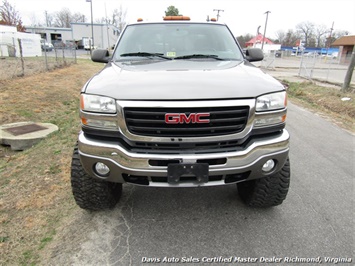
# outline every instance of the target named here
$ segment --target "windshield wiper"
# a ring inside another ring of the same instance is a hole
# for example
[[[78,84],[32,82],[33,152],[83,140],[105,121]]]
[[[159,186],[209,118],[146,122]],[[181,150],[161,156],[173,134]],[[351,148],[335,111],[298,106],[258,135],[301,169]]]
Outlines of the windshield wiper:
[[[157,57],[169,60],[172,60],[172,58],[164,56],[162,53],[157,53],[141,52],[137,52],[133,53],[125,53],[120,55],[121,57],[130,56],[147,57]]]
[[[201,58],[212,58],[218,60],[225,60],[221,58],[220,59],[217,55],[201,54],[190,54],[192,55],[187,55],[175,57],[174,59],[184,59]]]

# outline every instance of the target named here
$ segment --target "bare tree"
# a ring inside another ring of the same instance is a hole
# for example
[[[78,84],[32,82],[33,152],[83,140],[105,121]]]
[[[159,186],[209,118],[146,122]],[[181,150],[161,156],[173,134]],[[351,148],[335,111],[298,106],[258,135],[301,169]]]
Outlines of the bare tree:
[[[126,24],[126,16],[127,10],[123,10],[122,4],[118,10],[117,8],[112,11],[112,15],[109,17],[102,17],[101,19],[95,20],[99,23],[102,23],[111,24],[119,28],[120,31],[123,31],[122,30]]]
[[[246,47],[246,42],[250,41],[254,36],[251,35],[251,34],[247,34],[245,35],[241,35],[238,37],[237,38],[238,41],[241,47]]]
[[[53,27],[54,23],[54,15],[51,13],[46,12],[48,11],[44,11],[44,15],[46,20],[46,26],[49,27]]]
[[[46,9],[44,12],[44,18],[46,27],[51,27],[52,25],[53,20],[53,16],[51,14],[50,15]]]
[[[308,45],[306,46],[311,47],[316,47],[317,45],[317,41],[315,35],[311,35],[308,39]]]
[[[289,29],[286,34],[286,36],[284,40],[284,45],[287,46],[295,46],[297,41],[300,40],[301,36],[298,32],[295,32],[291,29]]]
[[[332,35],[332,38],[334,38],[334,41],[339,38],[346,35],[349,35],[349,31],[343,30],[335,30]]]
[[[53,26],[58,27],[66,28],[70,28],[71,27],[70,23],[75,22],[86,22],[86,18],[84,14],[78,13],[72,14],[69,8],[64,8],[59,11],[55,13],[54,14],[53,19],[54,17],[54,21]]]
[[[31,25],[31,26],[36,27],[43,26],[43,24],[38,16],[35,16],[37,15],[33,12],[32,12],[30,17]]]
[[[335,30],[334,32],[330,32],[329,35],[327,35],[325,42],[326,43],[326,47],[330,47],[332,43],[336,40],[341,37],[349,34],[349,32],[348,31],[340,30]]]
[[[120,33],[126,24],[126,18],[127,10],[123,10],[123,8],[121,4],[119,10],[118,9],[114,9],[112,16],[113,24],[114,25],[118,27],[120,31]]]
[[[71,12],[69,8],[64,8],[54,14],[54,25],[55,27],[68,28],[70,27],[71,18],[72,16]]]
[[[87,21],[86,16],[80,13],[74,13],[71,18],[71,22],[83,22],[83,23]]]
[[[23,32],[26,30],[22,24],[22,20],[20,16],[18,11],[15,8],[15,7],[10,4],[7,0],[3,0],[3,2],[1,6],[0,7],[0,24],[3,25],[14,26],[16,27],[18,31]]]
[[[306,22],[302,22],[297,25],[296,24],[296,29],[303,35],[305,43],[305,46],[308,46],[309,44],[309,40],[313,34],[314,33],[314,29],[315,25],[311,22],[307,21]]]
[[[280,44],[284,45],[285,39],[286,41],[287,33],[283,30],[278,30],[275,34],[277,38],[277,40]]]
[[[102,17],[100,18],[95,20],[95,23],[102,24],[106,24],[107,22],[108,21],[109,21],[111,20],[104,17]],[[113,23],[109,22],[108,24],[112,24]]]
[[[323,24],[321,25],[317,25],[315,28],[315,36],[317,43],[317,47],[324,47],[325,45],[323,36],[324,37],[329,31],[329,29]]]

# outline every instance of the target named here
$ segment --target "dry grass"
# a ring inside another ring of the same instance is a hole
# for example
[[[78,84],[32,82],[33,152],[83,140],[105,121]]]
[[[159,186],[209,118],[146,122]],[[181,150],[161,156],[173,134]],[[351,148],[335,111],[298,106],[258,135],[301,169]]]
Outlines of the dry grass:
[[[47,122],[56,124],[60,130],[29,150],[22,152],[13,152],[8,147],[0,146],[0,265],[29,265],[38,263],[38,254],[52,238],[55,232],[58,221],[72,210],[75,205],[71,196],[70,179],[70,163],[72,150],[79,130],[78,105],[80,90],[90,76],[102,68],[102,64],[95,64],[87,60],[74,65],[54,71],[26,77],[0,81],[0,96],[1,116],[0,124],[24,121]]]
[[[79,62],[75,65],[49,72],[26,77],[0,81],[0,101],[1,111],[0,124],[24,121],[49,122],[56,124],[60,130],[30,149],[23,152],[11,152],[8,147],[0,146],[0,265],[32,265],[41,263],[41,254],[45,252],[46,246],[54,237],[64,217],[72,215],[78,209],[72,197],[70,183],[70,164],[72,151],[79,129],[78,102],[80,90],[90,76],[102,68],[102,64],[95,64],[88,60]],[[304,103],[308,106],[325,112],[348,128],[354,125],[354,94],[342,94],[337,90],[320,87],[305,83],[291,83],[289,90],[292,100]],[[339,99],[346,96],[353,99],[348,102],[343,102]]]
[[[300,83],[290,83],[289,85],[288,94],[291,100],[298,104],[321,113],[339,126],[351,132],[355,132],[355,96],[354,92],[349,92],[345,93],[340,91],[339,89],[316,85],[310,82],[304,82]],[[350,98],[350,100],[343,100],[346,98]]]

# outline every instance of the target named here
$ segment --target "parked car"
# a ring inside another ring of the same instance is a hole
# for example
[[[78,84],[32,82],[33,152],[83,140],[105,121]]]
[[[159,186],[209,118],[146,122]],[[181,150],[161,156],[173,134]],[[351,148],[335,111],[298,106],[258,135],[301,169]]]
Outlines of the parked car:
[[[54,47],[52,43],[45,42],[41,42],[41,47],[42,51],[51,51],[55,48]]]
[[[66,41],[65,46],[67,49],[76,49],[77,51],[78,47],[77,45],[76,42],[72,41]]]
[[[317,57],[320,55],[316,52],[308,52],[303,54],[305,55],[303,56],[310,57],[314,57],[312,58]]]
[[[59,40],[55,41],[54,42],[54,47],[57,49],[64,49],[66,46],[64,42]]]
[[[327,57],[325,58],[336,59],[338,56],[338,52],[333,52],[332,54],[322,55],[322,58]]]
[[[281,50],[277,50],[275,53],[275,57],[280,58],[282,57],[282,51]]]

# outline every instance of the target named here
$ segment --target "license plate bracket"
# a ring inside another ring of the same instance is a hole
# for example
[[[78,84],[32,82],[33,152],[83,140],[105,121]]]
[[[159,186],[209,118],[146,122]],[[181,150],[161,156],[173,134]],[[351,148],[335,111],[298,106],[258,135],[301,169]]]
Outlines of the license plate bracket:
[[[181,176],[186,175],[192,175],[196,177],[196,181],[199,183],[204,183],[208,182],[208,179],[209,167],[208,163],[174,163],[168,165],[168,183],[175,184],[179,183],[180,179]]]

